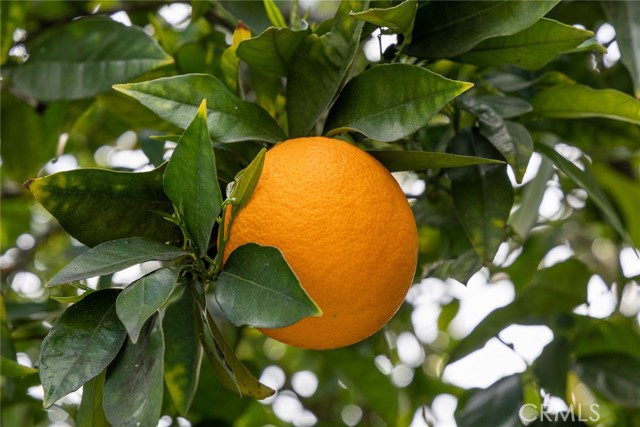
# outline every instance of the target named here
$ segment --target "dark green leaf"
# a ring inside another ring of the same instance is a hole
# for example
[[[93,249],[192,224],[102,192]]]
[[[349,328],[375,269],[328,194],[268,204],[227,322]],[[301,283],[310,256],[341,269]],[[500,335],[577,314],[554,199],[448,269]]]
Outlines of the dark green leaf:
[[[612,316],[606,319],[600,319],[589,317],[574,315],[573,319],[577,324],[576,328],[582,332],[574,338],[573,348],[574,352],[578,358],[606,353],[612,353],[625,354],[633,358],[640,359],[640,339],[639,326],[634,317]]]
[[[491,313],[477,325],[471,333],[461,340],[451,353],[449,363],[453,362],[480,348],[486,341],[495,336],[503,329],[511,324],[546,324],[551,321],[556,314],[570,312],[577,306],[586,301],[586,287],[591,274],[584,264],[574,259],[570,259],[542,270],[537,271],[511,304],[497,309]]]
[[[490,262],[495,255],[500,245],[506,238],[506,225],[513,203],[513,191],[504,165],[479,165],[454,169],[449,171],[452,187],[452,194],[455,208],[461,223],[480,258],[486,262]],[[471,131],[467,129],[459,133],[450,144],[449,149],[456,154],[476,156],[486,158],[499,158],[499,155],[490,143],[476,131]]]
[[[540,116],[551,118],[571,119],[593,117],[600,117],[640,124],[640,101],[626,94],[613,89],[594,89],[576,84],[560,84],[543,89],[530,100],[533,107],[533,114]]]
[[[143,238],[136,237],[106,242],[88,250],[73,260],[53,277],[46,286],[53,286],[102,275],[113,273],[142,262],[153,260],[172,260],[188,254],[179,248]]]
[[[93,292],[81,301],[71,306],[59,317],[42,343],[39,359],[40,377],[44,390],[44,406],[48,407],[67,394],[76,390],[89,380],[95,377],[108,366],[118,353],[126,337],[126,331],[118,319],[115,308],[115,302],[120,290],[108,289]]]
[[[564,396],[567,389],[567,377],[569,370],[571,351],[571,346],[568,340],[564,335],[556,336],[553,341],[545,346],[541,354],[536,360],[534,366],[534,372],[537,378],[539,385],[549,393],[556,396]]]
[[[115,85],[114,89],[133,97],[162,118],[184,129],[191,123],[204,98],[207,102],[207,122],[210,135],[215,142],[235,142],[249,140],[255,140],[273,143],[282,141],[287,137],[272,117],[258,105],[242,100],[234,95],[224,84],[211,75],[199,74],[189,74],[138,83]]]
[[[279,76],[287,76],[287,70],[304,39],[312,32],[305,23],[305,28],[297,31],[286,28],[282,28],[270,27],[261,34],[248,40],[241,42],[236,52],[237,56],[246,63],[259,70],[272,75]]]
[[[630,238],[615,209],[611,204],[607,196],[602,190],[591,174],[589,169],[582,170],[558,153],[555,149],[543,144],[538,144],[535,148],[547,157],[565,174],[576,184],[586,191],[589,197],[602,212],[606,220],[621,237],[631,245]]]
[[[299,53],[294,56],[289,68],[286,93],[287,101],[286,108],[289,127],[289,137],[296,137],[307,136],[313,129],[327,108],[333,101],[340,89],[358,49],[362,29],[364,22],[352,18],[348,13],[361,11],[367,8],[368,1],[345,0],[340,3],[332,25],[331,31],[320,36],[313,34],[306,37],[298,49]]]
[[[458,60],[483,66],[510,64],[529,70],[539,69],[551,61],[559,54],[573,49],[594,36],[593,32],[584,30],[549,19],[543,18],[525,30],[512,35],[487,39],[477,45],[470,51],[462,55]]]
[[[488,139],[513,168],[517,181],[521,182],[526,170],[531,155],[533,151],[533,142],[529,133],[525,127],[516,122],[504,121],[490,106],[475,98],[469,97],[461,97],[459,101],[460,106],[469,111],[477,117],[480,124],[480,133]]]
[[[471,87],[471,83],[450,80],[418,66],[403,64],[386,64],[373,67],[356,76],[345,86],[331,110],[325,126],[325,132],[330,136],[347,131],[357,131],[373,139],[386,142],[398,140],[412,134],[426,125],[433,116],[448,102]]]
[[[573,368],[580,378],[590,387],[606,396],[606,398],[618,404],[632,408],[640,408],[640,359],[623,354],[608,353],[578,358]]]
[[[197,332],[196,321],[200,321],[200,317],[194,317],[194,301],[189,291],[185,289],[178,299],[172,302],[166,309],[163,319],[164,340],[167,344],[164,356],[164,378],[167,389],[179,413],[186,417],[197,389],[202,356],[202,347]]]
[[[120,320],[127,330],[130,339],[134,344],[137,343],[141,331],[147,320],[159,309],[167,302],[177,285],[180,271],[180,267],[173,267],[171,268],[161,268],[139,279],[128,286],[121,292],[116,301],[116,311]]]
[[[418,4],[417,0],[406,0],[396,6],[387,8],[371,8],[363,12],[351,13],[353,17],[370,23],[379,27],[384,27],[386,32],[390,32],[396,34],[404,34],[409,36],[412,31]]]
[[[456,411],[455,417],[458,427],[520,427],[519,410],[522,405],[523,401],[522,385],[520,376],[516,374],[504,378],[498,381],[486,389],[474,390],[469,391],[470,396],[464,405]]]
[[[76,427],[111,427],[105,415],[103,405],[103,389],[106,371],[103,371],[100,375],[87,382],[83,387],[82,399],[76,416],[75,423]]]
[[[173,210],[172,204],[164,193],[162,186],[162,177],[164,166],[149,172],[138,173],[120,172],[97,169],[79,169],[57,173],[29,181],[25,185],[39,202],[53,215],[70,235],[88,246],[94,246],[107,241],[129,237],[143,237],[160,241],[180,242],[181,233],[179,228],[162,217],[162,213],[171,214]]]
[[[482,266],[482,262],[475,250],[471,249],[457,256],[453,259],[447,260],[439,264],[428,276],[432,277],[440,278],[444,280],[452,278],[464,284],[466,284],[469,280]]]
[[[528,102],[520,98],[509,96],[503,96],[486,95],[477,97],[477,100],[493,109],[497,114],[503,118],[512,118],[531,112],[533,108]]]
[[[431,2],[418,9],[412,40],[412,44],[408,46],[406,53],[423,58],[448,58],[457,56],[468,51],[483,40],[493,37],[511,35],[528,28],[541,18],[557,4],[559,0],[547,1],[503,1],[469,1],[443,2],[439,1]]]
[[[383,164],[386,168],[392,172],[403,171],[417,171],[429,169],[435,169],[461,167],[479,164],[497,164],[504,163],[500,160],[470,156],[458,155],[454,154],[437,152],[411,151],[394,151],[370,150],[366,151]]]
[[[282,254],[277,248],[250,243],[239,247],[230,254],[221,273],[218,277],[215,289],[216,300],[229,320],[236,325],[248,325],[264,328],[272,328],[288,326],[308,316],[319,316],[321,312],[301,286],[298,279],[287,263]]]
[[[118,426],[133,425],[141,427],[155,427],[161,415],[163,392],[163,358],[165,345],[162,330],[161,322],[157,314],[149,320],[143,329],[137,344],[127,341],[122,351],[109,367],[104,385],[104,409],[107,418],[112,425]]]
[[[113,84],[126,82],[155,68],[172,63],[173,59],[162,50],[155,41],[140,28],[133,26],[128,27],[110,19],[98,18],[77,19],[45,35],[29,48],[29,59],[15,70],[12,83],[18,91],[26,96],[45,101],[86,98],[109,90]]]
[[[163,184],[165,192],[176,207],[184,223],[188,237],[191,241],[198,256],[203,257],[208,250],[212,229],[222,205],[222,197],[218,182],[213,148],[208,133],[206,114],[206,99],[201,104],[195,117],[180,139],[165,171]]]
[[[616,38],[620,51],[622,63],[626,66],[633,79],[635,90],[635,96],[640,99],[640,3],[634,0],[622,0],[618,1],[600,2],[605,12],[609,22],[614,26],[615,30]]]
[[[203,302],[204,294],[191,284],[190,288],[198,302],[197,313],[202,321],[196,322],[204,353],[222,385],[229,390],[237,392],[242,396],[247,396],[256,399],[263,399],[274,394],[273,390],[258,381],[258,380],[238,358],[218,328]]]
[[[238,173],[234,180],[233,184],[230,184],[231,188],[227,188],[228,193],[228,198],[234,200],[232,214],[234,216],[238,214],[246,205],[254,191],[259,181],[263,168],[266,151],[266,149],[262,149],[247,167]]]

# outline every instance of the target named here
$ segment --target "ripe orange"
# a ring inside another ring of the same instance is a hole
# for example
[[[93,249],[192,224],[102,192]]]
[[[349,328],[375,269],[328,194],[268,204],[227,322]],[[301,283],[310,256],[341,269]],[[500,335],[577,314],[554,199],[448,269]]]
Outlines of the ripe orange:
[[[288,327],[260,330],[265,334],[277,340],[294,346],[311,349],[327,349],[345,346],[361,341],[381,329],[401,305],[412,282],[417,262],[417,232],[414,217],[404,194],[391,174],[377,160],[358,148],[343,141],[321,137],[307,137],[285,141],[277,145],[266,153],[263,171],[255,191],[244,209],[237,215],[230,229],[230,237],[225,248],[225,257],[239,246],[251,242],[278,247],[307,292],[323,311],[322,316],[306,318]]]

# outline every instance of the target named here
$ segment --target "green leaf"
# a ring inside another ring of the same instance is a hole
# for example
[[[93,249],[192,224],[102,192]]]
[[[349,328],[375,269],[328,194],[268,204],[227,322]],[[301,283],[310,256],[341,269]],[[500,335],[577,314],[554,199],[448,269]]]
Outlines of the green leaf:
[[[599,184],[606,194],[610,195],[624,217],[624,224],[635,247],[640,248],[640,217],[637,212],[640,212],[640,187],[636,181],[610,167],[605,166],[599,163],[593,163],[591,171]]]
[[[567,389],[567,375],[569,370],[571,351],[571,346],[569,341],[564,335],[556,336],[553,341],[545,346],[541,354],[536,360],[533,366],[534,371],[540,386],[550,393],[556,396],[564,396]]]
[[[28,201],[21,197],[17,198],[5,198],[0,205],[0,216],[2,220],[0,223],[0,249],[1,253],[5,252],[10,248],[15,246],[16,240],[21,234],[29,232],[31,223],[31,213]]]
[[[77,99],[90,97],[109,90],[113,84],[128,81],[158,67],[172,63],[173,59],[161,49],[157,43],[139,27],[124,25],[110,19],[98,18],[76,19],[64,26],[51,31],[29,47],[29,60],[17,67],[13,75],[12,84],[19,93],[45,102],[63,99]]]
[[[557,55],[573,49],[594,36],[593,32],[584,30],[549,19],[543,18],[530,27],[513,35],[492,38],[485,40],[458,58],[460,61],[483,66],[510,64],[528,70],[537,70],[553,60]]]
[[[116,311],[120,320],[125,327],[133,344],[137,343],[141,331],[147,320],[155,313],[166,303],[178,284],[178,279],[180,272],[180,267],[173,267],[171,268],[161,268],[139,279],[128,286],[121,292],[116,301]]]
[[[449,363],[456,361],[480,348],[491,338],[495,336],[503,329],[512,324],[532,324],[543,325],[551,323],[555,315],[570,312],[577,306],[586,301],[586,290],[591,274],[587,267],[581,262],[574,259],[570,259],[545,269],[540,270],[531,276],[529,283],[523,288],[511,304],[497,309],[492,312],[477,325],[471,333],[461,340],[451,353]]]
[[[616,38],[620,51],[622,63],[625,65],[632,77],[635,89],[635,94],[636,98],[640,99],[640,3],[634,0],[623,0],[612,2],[599,2],[604,10],[608,20],[615,28]]]
[[[405,171],[417,171],[431,169],[451,168],[482,164],[496,164],[505,163],[500,160],[472,156],[468,156],[437,152],[413,151],[370,150],[366,151],[383,164],[386,168],[392,172]]]
[[[260,382],[238,358],[221,333],[206,306],[204,292],[198,283],[190,283],[190,289],[197,303],[196,313],[200,318],[201,322],[196,322],[204,353],[222,385],[229,390],[238,392],[242,396],[247,396],[259,400],[273,395],[274,391]]]
[[[593,117],[600,117],[640,124],[640,102],[628,95],[613,89],[594,89],[576,84],[558,84],[544,89],[536,94],[530,101],[533,107],[533,114],[544,117],[552,118],[571,119]]]
[[[488,139],[513,168],[517,182],[521,182],[524,176],[530,158],[533,151],[533,141],[529,133],[525,127],[516,122],[504,121],[491,107],[472,97],[460,97],[459,102],[460,106],[477,117],[480,125],[480,133]]]
[[[579,168],[561,155],[554,149],[544,144],[537,144],[536,149],[552,161],[558,169],[568,176],[574,183],[586,191],[589,197],[593,202],[602,212],[605,219],[618,234],[631,246],[633,246],[628,233],[623,225],[621,220],[617,212],[606,195],[591,174],[587,165],[585,165],[585,171]]]
[[[120,290],[107,289],[94,292],[79,302],[69,307],[56,321],[51,330],[42,343],[39,359],[40,379],[44,389],[44,406],[49,407],[56,401],[79,388],[86,382],[96,376],[110,364],[118,353],[126,337],[126,331],[118,319],[115,309],[115,302]]]
[[[480,258],[485,262],[490,262],[494,257],[500,245],[506,238],[506,226],[513,203],[513,190],[506,171],[506,165],[478,165],[454,169],[449,171],[454,205],[459,219],[464,229]],[[476,156],[486,158],[499,158],[499,154],[491,144],[475,130],[464,129],[450,143],[449,150],[457,154]]]
[[[16,378],[22,378],[26,376],[34,374],[38,372],[38,370],[34,368],[28,366],[22,365],[15,361],[9,358],[4,356],[0,356],[0,371],[3,377]]]
[[[308,316],[320,316],[321,312],[308,295],[287,263],[283,255],[277,248],[250,243],[239,247],[231,253],[225,263],[224,268],[216,280],[215,297],[220,307],[230,321],[238,326],[247,325],[262,328],[274,328],[288,326]]]
[[[640,341],[639,326],[634,317],[612,316],[606,319],[600,319],[576,315],[572,315],[576,325],[576,329],[582,332],[574,338],[573,351],[578,358],[606,353],[612,353],[625,354],[633,358],[640,359]]]
[[[429,3],[418,9],[411,44],[405,49],[407,54],[423,58],[451,58],[466,52],[482,41],[489,38],[514,34],[531,26],[553,8],[560,0],[546,1],[458,1],[454,3],[437,1]]]
[[[74,259],[48,281],[47,286],[54,286],[88,278],[113,273],[142,262],[153,260],[174,260],[189,253],[179,248],[142,238],[134,237],[106,242],[90,249]]]
[[[238,93],[238,82],[239,78],[238,74],[239,70],[239,58],[236,54],[237,47],[242,41],[251,38],[251,31],[241,22],[239,22],[234,30],[232,43],[222,54],[220,61],[220,66],[224,80],[227,85],[234,93]]]
[[[287,26],[283,16],[274,0],[264,0],[264,4],[267,15],[272,24],[276,27],[285,27]]]
[[[195,304],[189,291],[185,289],[181,295],[167,307],[163,319],[164,340],[167,344],[164,356],[164,380],[168,391],[176,407],[181,415],[187,416],[197,389],[202,358],[202,347],[198,336],[196,322],[201,318],[194,316]]]
[[[143,237],[159,241],[180,242],[182,238],[180,229],[162,217],[162,213],[169,214],[173,212],[172,204],[164,193],[162,185],[163,166],[148,172],[136,173],[120,172],[98,169],[79,169],[57,173],[28,181],[24,186],[32,192],[36,200],[52,214],[70,235],[88,246],[94,246],[107,241],[129,237]]]
[[[158,79],[145,82],[115,85],[114,89],[133,97],[160,117],[184,129],[188,128],[204,98],[207,102],[207,122],[210,136],[216,142],[233,142],[253,140],[275,143],[287,138],[276,122],[268,113],[256,104],[244,101],[237,97],[220,81],[211,75],[199,74],[189,74]]]
[[[143,329],[138,344],[127,341],[122,351],[109,367],[104,385],[104,409],[107,418],[112,425],[118,426],[133,425],[141,427],[155,427],[161,415],[163,396],[163,357],[165,345],[159,316],[155,315],[147,323]]]
[[[307,136],[313,129],[340,89],[347,74],[349,68],[354,59],[360,43],[360,36],[364,22],[352,18],[348,13],[361,11],[367,8],[368,1],[345,0],[341,1],[332,24],[331,31],[320,36],[313,34],[306,37],[294,56],[288,71],[286,95],[287,101],[286,107],[290,137],[298,137]]]
[[[111,427],[105,415],[103,405],[103,389],[106,370],[99,375],[86,383],[83,387],[82,399],[76,416],[75,423],[76,427]]]
[[[222,205],[222,195],[218,184],[214,153],[208,134],[206,115],[206,100],[204,100],[192,122],[181,137],[164,173],[164,188],[165,192],[177,208],[184,223],[188,237],[191,241],[198,256],[203,257],[208,250],[212,229]]]
[[[640,408],[640,359],[623,354],[609,353],[595,355],[579,358],[573,366],[573,368],[580,378],[590,387],[606,396],[611,401],[628,408]]]
[[[516,374],[504,378],[499,380],[489,387],[484,389],[469,390],[467,393],[469,396],[464,405],[456,410],[455,419],[458,427],[517,427],[521,426],[519,415],[519,410],[522,405],[523,401],[522,385],[520,375]]]
[[[325,126],[325,132],[330,136],[347,131],[357,131],[373,139],[386,142],[398,140],[412,134],[426,125],[433,116],[448,102],[471,87],[471,83],[461,82],[447,79],[418,66],[403,64],[386,64],[370,68],[352,79],[344,88],[331,110]]]
[[[312,32],[305,23],[304,28],[296,31],[288,28],[282,28],[270,27],[258,36],[251,38],[240,43],[236,52],[237,56],[242,60],[253,67],[266,73],[280,77],[286,76],[288,68],[304,39]]]
[[[227,188],[228,198],[234,200],[232,212],[232,217],[234,217],[246,206],[258,183],[262,172],[266,151],[263,147],[248,166],[237,174],[233,182]]]
[[[547,183],[554,173],[553,163],[543,156],[536,176],[523,188],[520,199],[520,203],[517,208],[510,216],[508,223],[513,232],[525,242],[531,230],[536,224],[539,216],[538,212],[547,188]]]
[[[406,0],[396,6],[387,8],[371,8],[362,12],[351,12],[350,15],[355,18],[368,22],[379,27],[385,27],[385,33],[404,34],[409,35],[413,29],[413,26],[418,4],[417,0]]]
[[[494,110],[497,114],[503,118],[512,118],[531,112],[533,108],[528,102],[516,97],[508,96],[503,96],[485,95],[475,98],[481,103],[487,105]]]

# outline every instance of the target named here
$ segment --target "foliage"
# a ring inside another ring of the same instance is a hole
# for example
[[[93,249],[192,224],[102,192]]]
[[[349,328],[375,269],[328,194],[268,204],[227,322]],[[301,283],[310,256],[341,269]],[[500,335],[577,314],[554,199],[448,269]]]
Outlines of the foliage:
[[[640,94],[639,5],[632,0],[611,2],[391,1],[320,2],[307,12],[297,1],[193,1],[190,5],[156,1],[33,1],[2,1],[2,180],[2,285],[1,310],[2,425],[37,426],[64,419],[79,426],[156,426],[160,416],[184,417],[194,425],[307,425],[303,419],[288,419],[272,407],[273,394],[302,402],[312,425],[410,425],[415,415],[432,425],[434,401],[445,394],[457,398],[456,421],[459,427],[524,425],[520,408],[529,403],[537,415],[550,395],[564,400],[570,411],[598,405],[576,425],[629,427],[640,424],[640,338],[638,322],[638,278],[620,260],[640,245]],[[260,176],[265,149],[288,137],[322,134],[342,138],[363,148],[404,179],[418,184],[410,194],[420,237],[419,264],[411,296],[383,332],[349,348],[322,352],[301,351],[264,338],[250,326],[284,326],[318,312],[277,248],[247,245],[233,252],[225,269],[221,268],[229,221],[246,204]],[[464,389],[443,379],[444,367],[482,348],[510,325],[548,326],[554,337],[523,372],[507,376],[484,389]],[[461,306],[451,288],[484,277],[493,282],[508,280],[515,293],[512,302],[491,312],[466,336],[457,336],[449,325]],[[437,339],[421,339],[420,350],[427,356],[410,365],[400,350],[400,336],[424,337],[416,327],[420,290],[438,278],[449,289],[433,308],[439,314]],[[275,365],[290,379],[309,370],[320,382],[312,394],[301,393],[293,382],[270,381],[266,368]],[[616,306],[599,319],[591,314],[593,280],[607,284]],[[600,43],[593,34],[607,22],[615,28],[617,38]],[[190,12],[182,22],[172,22],[168,11],[176,7]],[[396,41],[379,53],[377,30]],[[545,214],[545,199],[556,194],[557,211]],[[529,425],[557,425],[554,421],[534,416]],[[570,253],[568,260],[552,261],[558,247]],[[393,372],[410,370],[410,382],[402,382]],[[623,57],[617,62],[606,52],[617,46]],[[82,400],[66,396],[82,387]],[[116,22],[128,16],[132,26]]]

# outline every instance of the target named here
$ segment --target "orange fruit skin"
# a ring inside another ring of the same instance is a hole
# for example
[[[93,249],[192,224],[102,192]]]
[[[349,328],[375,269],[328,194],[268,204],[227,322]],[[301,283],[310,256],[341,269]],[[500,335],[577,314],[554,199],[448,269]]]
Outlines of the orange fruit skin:
[[[246,206],[234,219],[225,249],[225,258],[237,247],[250,242],[279,248],[303,287],[324,313],[319,317],[308,317],[288,327],[261,330],[264,334],[284,343],[307,349],[328,349],[346,346],[365,339],[382,328],[400,307],[413,280],[417,262],[418,240],[415,220],[405,195],[389,171],[371,156],[358,148],[343,141],[321,137],[307,137],[281,142],[266,153],[263,171],[255,191]]]

